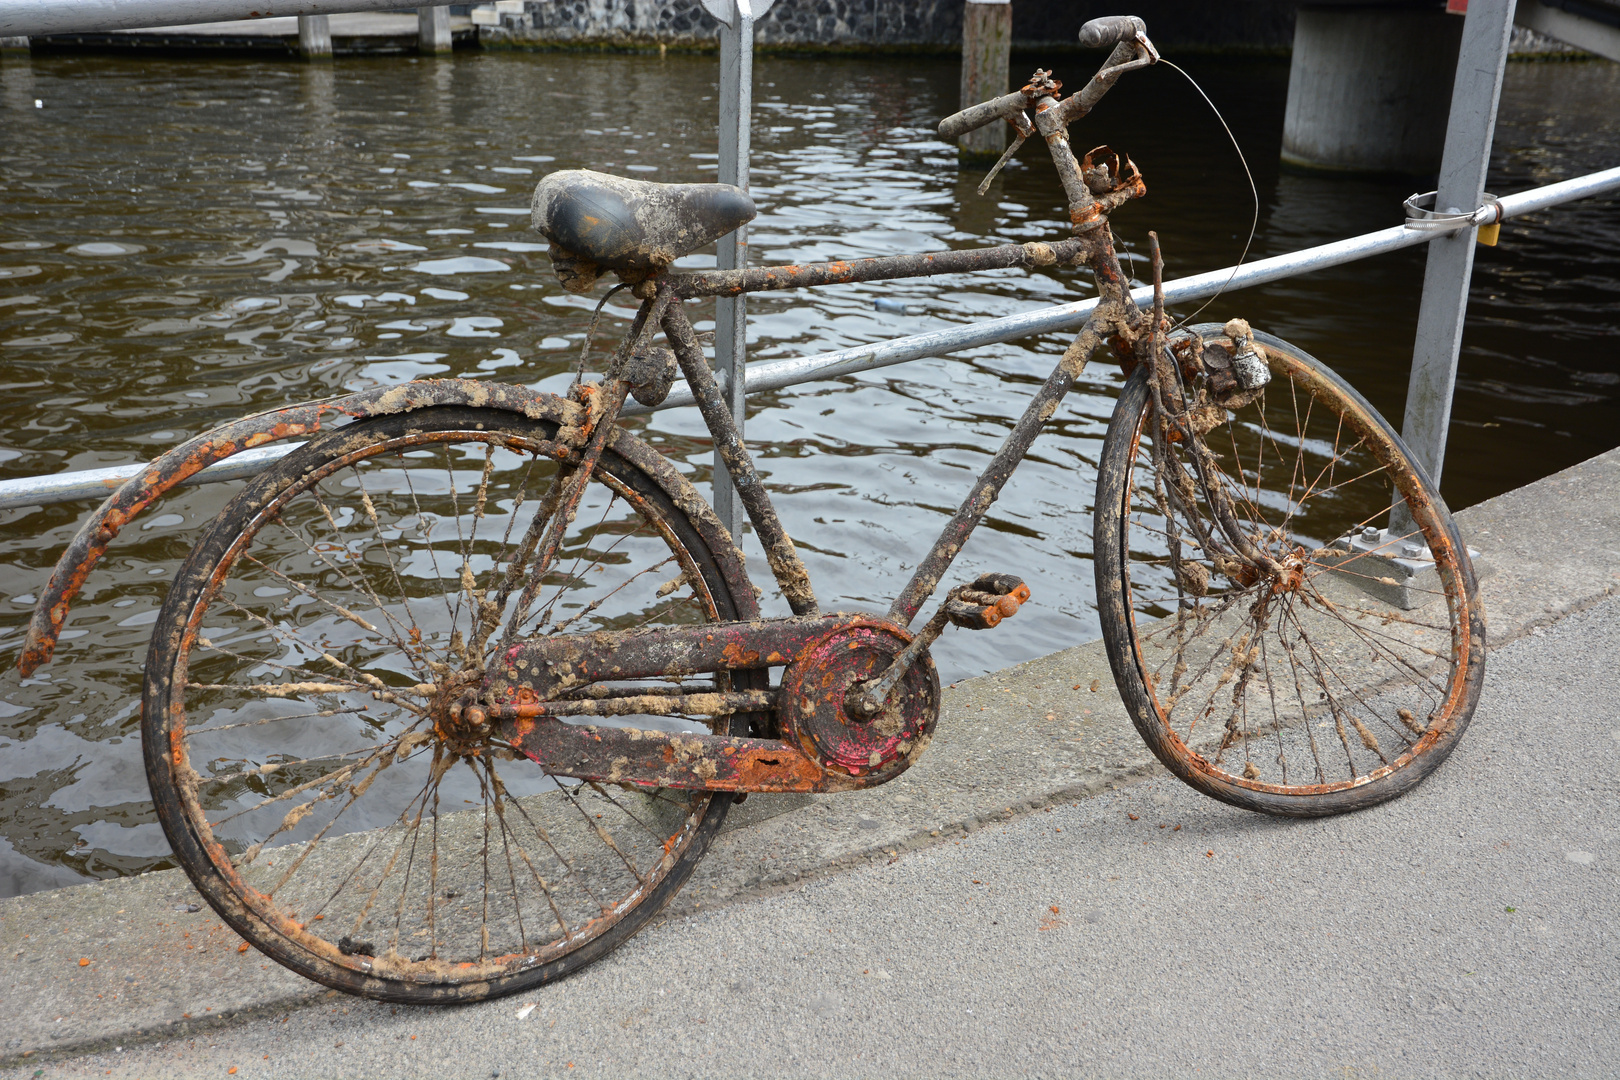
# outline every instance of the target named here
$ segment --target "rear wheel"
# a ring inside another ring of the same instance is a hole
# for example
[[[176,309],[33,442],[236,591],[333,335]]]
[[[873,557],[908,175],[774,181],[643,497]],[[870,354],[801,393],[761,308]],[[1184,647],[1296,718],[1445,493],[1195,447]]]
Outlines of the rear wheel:
[[[489,732],[468,732],[451,708],[477,687],[486,661],[526,636],[751,618],[757,610],[738,555],[709,509],[659,455],[618,431],[593,475],[552,567],[538,576],[528,562],[570,468],[553,419],[448,406],[364,421],[318,438],[251,482],[210,527],[180,572],[158,620],[147,665],[142,722],[148,773],[158,814],[178,858],[209,902],[246,939],[285,966],[339,989],[398,1002],[466,1001],[512,993],[575,970],[624,942],[679,890],[723,820],[732,796],[555,779]],[[722,723],[699,718],[625,717],[605,722],[697,732]],[[752,688],[751,672],[715,678],[721,689]]]
[[[1257,334],[1273,378],[1258,399],[1232,413],[1205,413],[1207,468],[1201,471],[1189,446],[1167,439],[1157,448],[1150,372],[1140,367],[1127,382],[1108,429],[1100,472],[1094,537],[1100,618],[1116,682],[1138,730],[1164,765],[1191,786],[1231,804],[1279,815],[1326,815],[1370,806],[1402,794],[1432,772],[1454,748],[1471,718],[1483,676],[1484,622],[1472,566],[1451,515],[1401,440],[1367,402],[1324,364],[1271,335]],[[1403,497],[1415,524],[1401,535],[1381,534],[1373,554],[1339,550],[1334,542],[1390,526],[1393,491]],[[1426,546],[1433,566],[1396,587],[1403,566],[1382,561],[1383,556],[1409,557]],[[1207,341],[1225,341],[1218,326],[1194,328]],[[1243,539],[1238,545],[1218,520],[1223,514]]]

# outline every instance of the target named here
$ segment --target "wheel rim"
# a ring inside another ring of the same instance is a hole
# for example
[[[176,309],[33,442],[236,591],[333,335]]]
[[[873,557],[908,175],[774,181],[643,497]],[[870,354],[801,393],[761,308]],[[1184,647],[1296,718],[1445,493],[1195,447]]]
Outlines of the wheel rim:
[[[1324,372],[1276,347],[1267,350],[1274,378],[1263,396],[1207,436],[1224,485],[1250,538],[1282,571],[1261,574],[1229,561],[1226,574],[1186,543],[1180,550],[1205,569],[1177,574],[1171,568],[1172,534],[1191,536],[1190,515],[1151,489],[1150,405],[1142,409],[1130,446],[1121,525],[1121,574],[1131,650],[1159,752],[1196,778],[1268,795],[1316,797],[1363,788],[1448,748],[1470,705],[1469,664],[1475,645],[1459,545],[1396,441],[1365,404]],[[1348,530],[1388,525],[1392,489],[1406,497],[1418,526],[1414,534],[1392,540],[1423,542],[1435,555],[1434,581],[1411,590],[1429,601],[1410,611],[1377,600],[1351,585],[1373,561],[1323,550]],[[1211,501],[1195,488],[1192,504],[1208,520]],[[1167,505],[1178,527],[1165,527]]]
[[[219,558],[179,633],[166,721],[180,811],[229,895],[301,957],[371,979],[440,985],[485,983],[551,964],[607,933],[655,895],[696,842],[712,798],[704,793],[641,791],[551,779],[522,755],[508,760],[494,735],[471,739],[449,708],[476,686],[475,662],[537,626],[557,633],[716,619],[721,613],[700,560],[654,499],[605,461],[582,502],[555,567],[530,598],[519,580],[498,606],[500,584],[563,451],[543,438],[486,431],[413,432],[353,450],[298,479],[256,512]],[[615,723],[700,730],[700,722],[628,716]],[[501,615],[479,646],[480,605]],[[530,616],[513,627],[525,598]]]

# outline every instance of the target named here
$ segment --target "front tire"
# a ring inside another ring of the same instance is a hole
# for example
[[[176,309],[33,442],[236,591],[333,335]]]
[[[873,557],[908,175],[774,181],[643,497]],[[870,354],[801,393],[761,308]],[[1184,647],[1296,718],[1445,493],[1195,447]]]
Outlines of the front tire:
[[[1471,718],[1484,674],[1484,620],[1472,566],[1452,516],[1400,438],[1360,395],[1325,365],[1276,337],[1257,333],[1273,377],[1262,396],[1205,436],[1218,480],[1246,536],[1287,571],[1281,576],[1257,575],[1217,550],[1200,550],[1215,518],[1208,490],[1154,477],[1151,377],[1146,365],[1134,372],[1120,396],[1107,433],[1100,470],[1094,532],[1099,613],[1115,682],[1137,729],[1164,766],[1193,787],[1232,805],[1284,816],[1321,816],[1369,807],[1405,793],[1432,772],[1456,746]],[[1387,573],[1373,557],[1347,558],[1327,546],[1352,531],[1389,525],[1393,490],[1403,496],[1417,527],[1389,543],[1422,542],[1435,558],[1425,603],[1409,611],[1374,598],[1353,585],[1358,577],[1388,592]],[[1191,478],[1188,449],[1171,442],[1165,450],[1174,469]],[[1206,342],[1220,338],[1219,326],[1193,327]]]

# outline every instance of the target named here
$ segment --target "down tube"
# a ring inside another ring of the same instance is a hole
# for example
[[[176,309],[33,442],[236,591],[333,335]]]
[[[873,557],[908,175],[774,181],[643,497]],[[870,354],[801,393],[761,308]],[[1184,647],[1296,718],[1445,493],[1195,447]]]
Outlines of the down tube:
[[[907,626],[930,596],[1037,437],[1094,352],[1102,343],[1101,334],[1089,320],[1063,355],[1055,369],[1030,402],[1026,410],[921,563],[889,612],[890,618]]]

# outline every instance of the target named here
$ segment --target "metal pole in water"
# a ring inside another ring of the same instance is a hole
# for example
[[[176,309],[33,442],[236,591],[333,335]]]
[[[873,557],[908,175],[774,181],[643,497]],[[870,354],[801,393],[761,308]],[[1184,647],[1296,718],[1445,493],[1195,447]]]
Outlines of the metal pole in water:
[[[1009,0],[965,0],[961,76],[961,108],[965,109],[1008,93],[1011,31],[1011,5]],[[1006,125],[997,121],[967,133],[959,139],[959,154],[965,158],[998,158],[1004,150]]]
[[[333,54],[329,23],[329,17],[325,15],[299,16],[297,20],[300,57],[306,60],[330,59]]]
[[[418,22],[418,52],[428,55],[449,54],[452,50],[452,40],[449,17],[449,7],[442,6],[425,6],[417,8]]]
[[[749,180],[753,39],[754,22],[774,0],[704,0],[704,8],[722,23],[720,34],[719,135],[718,180],[748,190]],[[716,299],[715,363],[722,392],[731,407],[739,434],[743,429],[746,407],[746,296]],[[745,513],[717,449],[713,464],[713,508],[721,521],[740,543]],[[717,241],[717,266],[721,269],[737,269],[746,265],[746,224]]]
[[[1477,228],[1468,227],[1435,239],[1429,247],[1402,430],[1403,437],[1436,486],[1440,483],[1473,262]],[[1481,205],[1513,21],[1515,0],[1468,0],[1435,204],[1437,212],[1471,212]],[[1390,529],[1399,536],[1412,532],[1413,525],[1403,502],[1395,505]]]

